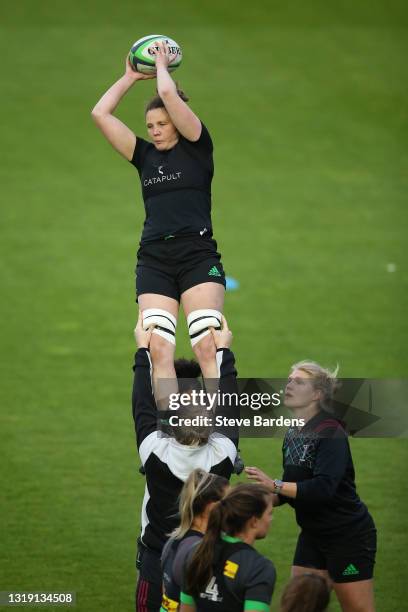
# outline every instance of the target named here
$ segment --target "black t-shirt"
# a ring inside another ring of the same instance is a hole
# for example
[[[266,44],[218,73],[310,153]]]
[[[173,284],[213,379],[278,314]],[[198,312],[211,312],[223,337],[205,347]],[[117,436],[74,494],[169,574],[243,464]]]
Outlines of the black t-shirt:
[[[211,137],[203,123],[200,138],[193,143],[180,135],[177,144],[170,150],[160,151],[151,143],[137,136],[135,150],[131,162],[138,170],[141,183],[146,215],[141,240],[142,244],[172,236],[196,234],[207,237],[212,237],[211,210],[211,183],[214,170],[212,153],[213,147]]]
[[[264,612],[269,611],[276,580],[276,571],[272,562],[260,554],[252,547],[233,537],[223,535],[214,550],[213,575],[205,591],[195,595],[187,592],[185,575],[189,560],[188,558],[184,570],[182,590],[180,598],[181,602],[195,606],[198,612],[227,612],[240,612],[246,609],[254,609]]]
[[[320,536],[333,537],[373,527],[373,521],[365,505],[360,499],[356,491],[354,468],[347,435],[340,423],[327,412],[322,410],[300,429],[290,428],[286,434],[283,445],[283,481],[297,483],[297,495],[295,499],[280,496],[283,502],[287,502],[295,508],[297,522],[303,529]]]
[[[166,544],[163,549],[161,561],[163,575],[162,579],[163,583],[163,597],[162,606],[163,610],[173,610],[180,599],[180,593],[183,577],[183,569],[188,555],[195,545],[201,541],[203,534],[195,530],[191,529],[180,539],[171,538]]]

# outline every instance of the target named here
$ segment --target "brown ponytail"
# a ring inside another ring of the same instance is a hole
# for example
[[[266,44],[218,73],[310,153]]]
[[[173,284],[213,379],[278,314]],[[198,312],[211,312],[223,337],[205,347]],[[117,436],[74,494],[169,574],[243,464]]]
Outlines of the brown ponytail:
[[[215,545],[219,539],[222,526],[224,513],[222,505],[224,500],[220,500],[213,508],[210,514],[206,533],[200,544],[197,548],[186,571],[186,583],[187,591],[193,595],[198,593],[204,590],[211,578],[212,572],[212,564]]]
[[[225,497],[215,504],[210,514],[206,533],[202,541],[196,549],[186,570],[186,591],[194,596],[204,591],[211,578],[215,547],[223,530],[227,535],[234,536],[244,530],[247,522],[254,517],[259,518],[266,510],[270,496],[270,491],[262,485],[250,484],[239,484],[229,491]]]

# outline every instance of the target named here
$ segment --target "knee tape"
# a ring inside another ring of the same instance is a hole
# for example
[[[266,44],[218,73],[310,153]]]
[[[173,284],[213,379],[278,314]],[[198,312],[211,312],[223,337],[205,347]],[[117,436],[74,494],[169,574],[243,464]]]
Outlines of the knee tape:
[[[175,317],[170,313],[162,309],[152,308],[143,311],[142,315],[143,319],[143,329],[145,330],[154,325],[153,333],[159,335],[171,343],[175,345],[175,336],[177,321]]]
[[[210,333],[209,327],[212,327],[218,330],[221,329],[221,323],[222,317],[220,312],[212,309],[200,309],[202,310],[197,310],[190,313],[187,318],[188,327],[191,343],[193,347],[204,337]]]

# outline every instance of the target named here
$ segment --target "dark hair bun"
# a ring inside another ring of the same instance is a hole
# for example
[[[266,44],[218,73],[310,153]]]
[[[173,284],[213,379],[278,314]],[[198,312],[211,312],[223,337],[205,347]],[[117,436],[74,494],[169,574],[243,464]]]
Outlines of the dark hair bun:
[[[201,370],[199,364],[194,360],[189,360],[182,358],[180,358],[175,360],[174,364],[177,378],[198,378],[201,374]]]
[[[178,85],[176,83],[177,87],[177,92],[179,96],[184,102],[188,102],[189,98],[185,93],[183,90],[179,89]]]
[[[151,110],[155,109],[164,108],[165,108],[165,105],[163,101],[158,94],[157,92],[156,94],[147,104],[145,108],[145,114]],[[189,98],[185,93],[183,90],[179,89],[178,84],[177,82],[176,84],[177,92],[179,96],[184,102],[188,102]]]

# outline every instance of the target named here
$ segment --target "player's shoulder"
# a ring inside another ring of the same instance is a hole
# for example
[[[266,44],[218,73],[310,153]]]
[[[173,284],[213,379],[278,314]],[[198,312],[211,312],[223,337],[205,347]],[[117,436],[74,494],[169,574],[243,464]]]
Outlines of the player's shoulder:
[[[307,428],[311,434],[317,438],[328,438],[347,439],[347,432],[345,428],[345,424],[335,416],[324,410],[323,410],[314,418],[310,428]]]
[[[334,415],[324,410],[320,410],[318,414],[313,417],[301,427],[292,426],[286,431],[282,446],[283,450],[292,443],[297,444],[299,439],[303,440],[307,440],[311,443],[314,440],[318,440],[321,438],[347,438],[347,432],[344,423]]]
[[[136,136],[136,141],[134,151],[131,159],[129,160],[131,164],[138,168],[140,168],[144,163],[148,155],[155,150],[154,144],[146,140],[139,136]]]
[[[201,125],[201,131],[199,136],[197,140],[193,141],[189,140],[182,136],[180,136],[179,143],[184,146],[195,149],[201,149],[206,152],[211,153],[213,149],[213,142],[210,134],[207,128],[204,123],[200,119]]]
[[[264,556],[255,549],[249,546],[232,553],[228,560],[232,563],[235,563],[240,571],[241,577],[245,577],[247,581],[256,577],[263,581],[274,581],[276,574],[276,570],[272,561]]]
[[[153,143],[149,141],[138,135],[136,135],[136,140],[135,147],[143,148],[146,147],[150,147],[154,148],[154,147]]]
[[[221,433],[217,432],[213,432],[209,437],[208,442],[206,446],[207,452],[213,456],[214,460],[219,461],[223,459],[228,458],[234,463],[237,453],[237,449],[235,445],[230,438]]]

